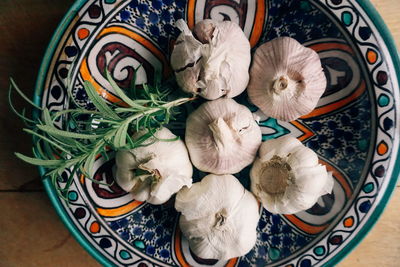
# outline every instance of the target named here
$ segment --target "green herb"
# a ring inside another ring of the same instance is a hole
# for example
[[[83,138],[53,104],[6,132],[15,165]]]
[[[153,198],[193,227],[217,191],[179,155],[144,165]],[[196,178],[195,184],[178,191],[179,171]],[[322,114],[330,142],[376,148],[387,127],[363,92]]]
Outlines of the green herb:
[[[33,158],[18,153],[14,153],[18,158],[30,164],[42,166],[46,169],[45,177],[49,177],[60,196],[67,200],[68,189],[72,183],[74,175],[80,173],[91,179],[94,162],[97,156],[102,155],[107,158],[107,150],[132,149],[144,145],[149,138],[157,140],[154,134],[158,128],[170,122],[177,113],[174,108],[194,99],[192,98],[181,98],[169,101],[172,91],[164,88],[160,84],[160,74],[156,75],[156,79],[153,86],[144,83],[140,89],[134,86],[125,93],[112,78],[110,74],[106,72],[107,79],[122,102],[110,105],[97,93],[93,85],[87,81],[83,85],[90,100],[97,110],[87,110],[80,107],[51,113],[47,108],[40,108],[25,96],[12,79],[10,84],[9,101],[11,109],[21,118],[25,121],[28,128],[22,129],[33,136]],[[13,89],[27,101],[42,112],[42,118],[35,120],[27,118],[24,111],[19,113],[12,104],[11,97]],[[64,187],[60,187],[58,182],[61,174],[67,169],[72,169]],[[131,137],[133,132],[144,131],[140,137],[135,139]],[[66,124],[61,128],[57,126],[60,120]]]

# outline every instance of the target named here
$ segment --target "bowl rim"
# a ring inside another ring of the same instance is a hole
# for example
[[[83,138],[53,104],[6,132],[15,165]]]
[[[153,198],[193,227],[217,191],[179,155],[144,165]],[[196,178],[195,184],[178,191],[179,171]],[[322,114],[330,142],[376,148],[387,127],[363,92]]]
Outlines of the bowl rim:
[[[397,157],[395,161],[393,172],[387,187],[379,203],[371,214],[368,220],[349,242],[335,255],[323,265],[332,266],[337,264],[347,256],[367,235],[376,223],[383,212],[394,192],[400,175],[400,153],[397,153]],[[90,0],[76,0],[61,20],[51,38],[41,63],[36,82],[34,91],[33,100],[35,104],[41,105],[43,87],[53,55],[64,33],[83,5]],[[64,210],[62,203],[48,177],[43,180],[44,188],[52,204],[61,220],[72,235],[85,250],[101,264],[105,266],[111,266],[114,264],[90,244],[81,233]],[[361,6],[376,28],[386,45],[393,63],[397,79],[400,80],[400,61],[399,54],[392,36],[387,26],[378,12],[369,0],[355,0]],[[32,114],[35,119],[40,117],[40,112],[36,109]],[[39,173],[42,178],[45,173],[44,167],[39,167]]]

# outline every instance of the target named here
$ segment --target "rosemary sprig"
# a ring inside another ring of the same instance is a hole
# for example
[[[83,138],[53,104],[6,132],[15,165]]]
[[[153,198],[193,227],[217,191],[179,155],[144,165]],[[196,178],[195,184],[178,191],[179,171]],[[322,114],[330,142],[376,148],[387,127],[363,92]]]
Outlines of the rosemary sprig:
[[[50,178],[59,195],[66,200],[69,188],[72,183],[74,175],[79,172],[89,179],[93,176],[93,166],[97,156],[102,155],[106,157],[109,150],[130,149],[144,145],[149,138],[155,138],[154,134],[157,129],[173,120],[176,113],[174,108],[192,100],[190,97],[181,98],[169,101],[171,90],[163,88],[160,84],[160,77],[156,75],[156,80],[153,86],[144,83],[142,90],[134,86],[126,93],[117,84],[106,71],[106,77],[114,90],[121,100],[121,103],[108,105],[90,82],[86,81],[83,86],[89,98],[97,110],[87,110],[79,107],[52,113],[46,108],[42,108],[36,105],[25,96],[12,79],[10,84],[9,99],[10,106],[15,113],[27,123],[28,128],[22,129],[33,136],[33,157],[26,156],[19,153],[14,153],[17,157],[26,162],[34,165],[43,166],[46,170],[45,176]],[[35,120],[26,118],[24,112],[20,113],[12,106],[11,95],[13,89],[33,106],[42,111],[42,118]],[[67,169],[71,170],[64,187],[59,186],[60,175]],[[133,132],[145,131],[140,137],[135,139],[131,137]],[[61,119],[66,122],[62,130],[56,123]],[[135,99],[129,97],[135,95]]]

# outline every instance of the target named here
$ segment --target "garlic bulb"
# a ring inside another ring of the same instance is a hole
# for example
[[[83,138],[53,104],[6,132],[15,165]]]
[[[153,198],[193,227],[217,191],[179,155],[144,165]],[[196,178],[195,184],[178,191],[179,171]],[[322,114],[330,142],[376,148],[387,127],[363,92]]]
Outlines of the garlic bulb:
[[[279,138],[263,142],[259,151],[259,156],[255,161],[250,172],[251,184],[251,190],[262,203],[265,209],[272,213],[285,214],[291,214],[311,208],[317,201],[319,197],[332,191],[334,182],[331,173],[327,172],[326,167],[318,163],[318,155],[310,149],[304,146],[300,141],[293,137],[289,136],[284,136]]]
[[[218,259],[225,260],[243,255],[250,251],[256,241],[256,230],[259,218],[258,204],[254,196],[242,186],[238,180],[232,175],[224,175],[220,176],[212,174],[205,176],[199,183],[194,183],[190,189],[185,187],[176,195],[175,207],[181,214],[179,224],[183,234],[188,239],[191,250],[198,256],[205,259]]]
[[[160,139],[172,139],[177,137],[166,128],[161,128],[153,135],[160,140],[156,140],[153,136],[145,142],[144,146],[129,150],[119,150],[116,154],[116,181],[121,188],[126,191],[132,193],[134,198],[140,201],[146,201],[152,204],[161,204],[167,201],[170,197],[184,186],[191,186],[192,182],[192,166],[190,162],[187,150],[182,140],[170,141],[164,141]],[[144,133],[138,133],[134,138],[140,137]]]
[[[230,174],[239,172],[253,161],[255,157],[261,141],[261,131],[248,108],[235,102],[235,100],[223,98],[204,103],[196,110],[189,115],[186,124],[185,142],[188,148],[193,165],[202,171],[218,174]]]
[[[304,47],[294,39],[289,37],[281,37],[273,40],[262,45],[256,50],[250,72],[250,81],[248,87],[248,94],[250,99],[263,113],[274,118],[285,121],[291,121],[309,113],[315,108],[319,99],[325,91],[326,85],[326,78],[322,68],[318,54],[312,49]]]
[[[249,76],[248,71],[251,59],[250,54],[250,45],[248,40],[239,26],[233,22],[227,21],[220,22],[209,20],[205,20],[196,24],[195,29],[195,33],[199,40],[196,39],[183,20],[178,20],[176,26],[182,31],[177,40],[171,56],[171,64],[176,76],[177,82],[182,89],[187,92],[197,94],[209,100],[213,100],[223,96],[230,98],[235,97],[245,90],[249,80]]]

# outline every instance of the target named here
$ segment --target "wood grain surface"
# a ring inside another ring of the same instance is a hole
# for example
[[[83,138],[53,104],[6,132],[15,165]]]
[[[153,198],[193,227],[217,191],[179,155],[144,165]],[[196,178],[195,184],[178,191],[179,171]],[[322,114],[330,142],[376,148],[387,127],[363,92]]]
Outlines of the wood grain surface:
[[[29,96],[33,95],[33,91],[38,70],[47,45],[53,33],[61,19],[73,3],[73,0],[0,0],[0,146],[0,211],[0,266],[100,266],[97,262],[77,243],[61,222],[43,190],[36,168],[21,162],[12,155],[16,151],[29,154],[31,141],[29,137],[21,132],[23,125],[10,111],[7,104],[8,77],[13,76],[23,91]],[[400,189],[398,186],[389,204],[376,225],[356,249],[349,254],[338,266],[344,267],[363,266],[398,266],[400,261]],[[400,44],[400,0],[373,0],[372,2],[386,22],[394,37],[398,48]],[[25,106],[22,101],[16,101],[17,107],[21,108]]]

